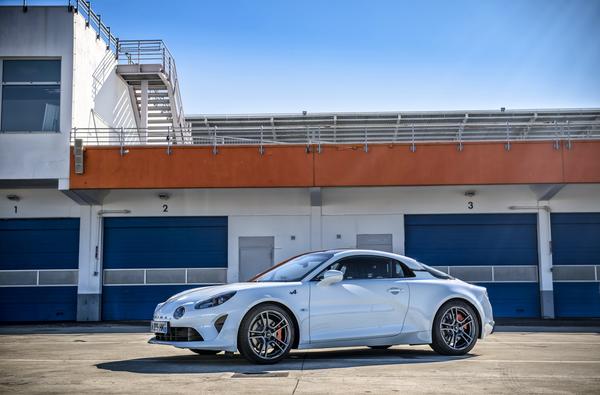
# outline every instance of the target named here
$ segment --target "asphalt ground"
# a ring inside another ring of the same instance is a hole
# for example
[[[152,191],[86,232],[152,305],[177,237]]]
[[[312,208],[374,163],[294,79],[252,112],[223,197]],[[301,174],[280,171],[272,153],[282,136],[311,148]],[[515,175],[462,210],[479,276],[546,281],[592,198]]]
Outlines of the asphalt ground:
[[[397,346],[387,350],[371,350],[367,348],[353,348],[301,351],[293,351],[289,358],[276,365],[261,366],[248,363],[238,354],[231,355],[201,356],[172,347],[146,344],[151,335],[141,326],[103,324],[95,325],[60,325],[0,326],[0,393],[135,393],[141,395],[170,393],[287,394],[317,393],[321,394],[384,393],[577,393],[600,393],[600,328],[595,326],[544,327],[515,325],[498,327],[498,331],[477,345],[468,356],[448,357],[437,355],[427,346]]]

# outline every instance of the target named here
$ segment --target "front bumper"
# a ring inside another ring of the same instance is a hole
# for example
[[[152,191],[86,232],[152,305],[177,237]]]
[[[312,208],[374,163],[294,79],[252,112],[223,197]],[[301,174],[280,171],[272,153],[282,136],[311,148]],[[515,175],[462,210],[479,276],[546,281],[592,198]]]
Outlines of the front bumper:
[[[196,310],[191,306],[186,306],[186,313],[179,319],[173,319],[173,310],[180,306],[158,305],[153,317],[155,321],[165,321],[169,323],[169,330],[167,334],[161,334],[155,333],[155,337],[151,338],[148,342],[152,344],[168,345],[180,348],[187,348],[211,350],[237,351],[237,337],[238,323],[243,312],[234,310],[226,310],[224,306],[220,306],[204,310]]]
[[[484,323],[483,328],[482,335],[482,339],[484,339],[488,336],[492,334],[494,331],[494,327],[495,323],[492,319],[491,321]]]
[[[482,307],[483,311],[483,314],[481,318],[482,324],[481,338],[484,339],[490,335],[494,332],[494,328],[495,322],[493,318],[493,314],[492,307],[486,292],[481,300]]]

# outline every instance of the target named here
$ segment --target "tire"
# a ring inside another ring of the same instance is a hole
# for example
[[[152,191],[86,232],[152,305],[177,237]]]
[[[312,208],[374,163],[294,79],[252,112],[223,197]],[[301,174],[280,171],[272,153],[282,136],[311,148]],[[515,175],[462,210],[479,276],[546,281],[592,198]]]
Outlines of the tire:
[[[219,350],[211,350],[195,349],[191,349],[189,350],[199,355],[215,355],[219,353],[221,351]]]
[[[289,353],[292,347],[295,336],[294,322],[289,313],[277,305],[271,304],[262,304],[251,309],[243,319],[238,332],[238,350],[248,361],[259,364],[271,364],[276,363],[285,358]]]
[[[451,300],[440,307],[434,319],[432,330],[432,342],[430,346],[433,350],[440,354],[454,356],[467,354],[476,344],[480,331],[477,315],[474,309],[468,304],[460,300]]]
[[[391,347],[393,345],[383,345],[381,346],[369,346],[369,348],[376,350],[385,350]]]

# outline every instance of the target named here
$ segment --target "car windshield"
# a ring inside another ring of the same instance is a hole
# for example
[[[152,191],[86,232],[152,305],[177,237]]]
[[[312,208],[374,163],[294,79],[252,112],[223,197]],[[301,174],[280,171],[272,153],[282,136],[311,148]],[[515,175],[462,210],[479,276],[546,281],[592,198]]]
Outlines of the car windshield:
[[[315,252],[294,257],[275,266],[265,272],[259,274],[250,281],[263,282],[292,282],[301,280],[314,269],[335,255],[333,253]]]

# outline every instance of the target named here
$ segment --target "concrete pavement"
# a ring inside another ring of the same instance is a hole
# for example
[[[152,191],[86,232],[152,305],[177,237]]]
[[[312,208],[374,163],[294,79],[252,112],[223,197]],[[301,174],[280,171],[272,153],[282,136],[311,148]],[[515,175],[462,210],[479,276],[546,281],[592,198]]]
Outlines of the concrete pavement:
[[[388,350],[371,350],[367,348],[297,351],[281,364],[265,366],[251,365],[238,355],[198,356],[186,350],[146,344],[149,336],[140,326],[105,325],[0,327],[0,393],[136,393],[145,395],[153,393],[275,393],[279,394],[326,393],[398,393],[402,392],[433,393],[600,393],[600,336],[596,327],[578,333],[530,332],[523,329],[508,332],[501,330],[477,345],[470,355],[462,357],[446,357],[437,355],[426,346],[398,346]]]

